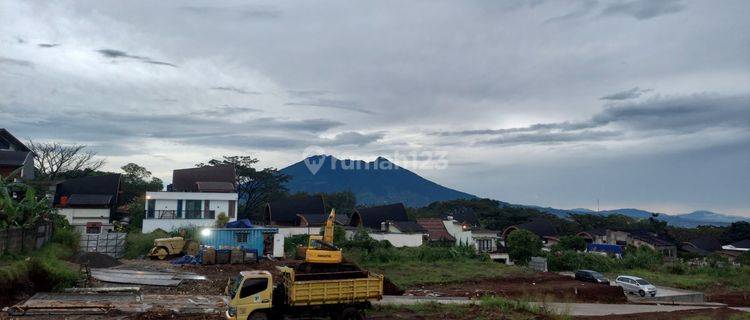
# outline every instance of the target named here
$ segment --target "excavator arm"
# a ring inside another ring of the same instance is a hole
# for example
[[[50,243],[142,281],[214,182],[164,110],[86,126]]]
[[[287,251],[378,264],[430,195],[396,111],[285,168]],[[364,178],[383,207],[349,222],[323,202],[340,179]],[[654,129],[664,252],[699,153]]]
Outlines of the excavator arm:
[[[332,209],[327,219],[325,226],[323,237],[323,242],[327,243],[328,244],[333,244],[334,240],[334,224],[336,215],[335,210],[336,209]]]

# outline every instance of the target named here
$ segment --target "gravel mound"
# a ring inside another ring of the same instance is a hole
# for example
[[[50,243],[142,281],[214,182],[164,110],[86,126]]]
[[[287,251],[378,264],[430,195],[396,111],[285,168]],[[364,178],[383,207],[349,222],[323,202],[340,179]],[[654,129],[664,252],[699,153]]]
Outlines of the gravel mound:
[[[108,268],[120,265],[120,262],[114,258],[108,255],[100,253],[92,252],[83,252],[76,254],[73,258],[73,262],[81,264],[87,262],[90,268]]]

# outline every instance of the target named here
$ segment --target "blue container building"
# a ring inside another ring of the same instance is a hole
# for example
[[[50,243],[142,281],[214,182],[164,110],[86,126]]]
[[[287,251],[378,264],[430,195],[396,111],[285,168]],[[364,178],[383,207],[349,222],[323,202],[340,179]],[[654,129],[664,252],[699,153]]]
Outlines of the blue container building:
[[[226,249],[239,248],[249,250],[255,250],[260,255],[264,255],[264,242],[269,241],[273,246],[273,235],[279,232],[277,228],[255,227],[251,228],[211,228],[201,229],[200,233],[201,245],[208,246],[218,249]]]

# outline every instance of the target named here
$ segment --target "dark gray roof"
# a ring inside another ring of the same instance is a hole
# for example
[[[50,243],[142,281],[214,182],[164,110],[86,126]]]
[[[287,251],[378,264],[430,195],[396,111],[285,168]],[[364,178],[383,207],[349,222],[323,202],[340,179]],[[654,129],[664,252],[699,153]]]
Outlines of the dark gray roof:
[[[202,192],[199,188],[199,183],[216,182],[222,182],[231,184],[234,191],[236,180],[235,171],[235,167],[232,165],[221,165],[217,166],[212,166],[173,170],[173,176],[172,191],[179,192]],[[202,191],[205,192],[216,192],[214,191]]]
[[[737,248],[750,248],[750,238],[742,240],[733,243],[729,245],[735,246],[733,247]]]
[[[236,191],[234,184],[235,183],[225,182],[198,181],[196,182],[198,191],[201,192],[219,192],[230,193]]]
[[[549,221],[545,219],[540,217],[536,217],[530,221],[525,223],[509,227],[506,231],[511,228],[523,229],[531,232],[541,237],[555,237],[559,235],[555,227]]]
[[[381,206],[355,209],[354,215],[360,215],[362,225],[365,227],[378,230],[381,228],[381,223],[385,221],[408,221],[405,206],[401,203],[397,203]],[[357,219],[352,219],[350,220],[354,221]]]
[[[705,251],[710,252],[714,252],[720,250],[722,246],[720,242],[717,238],[709,236],[704,236],[688,241],[686,244]]]
[[[27,152],[31,151],[30,149],[8,131],[4,128],[0,128],[0,139],[3,139],[7,141],[14,146],[17,151],[23,151]]]
[[[323,199],[321,195],[317,195],[296,199],[286,199],[270,203],[266,205],[265,219],[270,223],[278,225],[293,225],[295,226],[299,224],[299,214],[306,215],[317,215],[323,217],[325,216],[325,207]]]
[[[111,195],[82,194],[73,194],[69,196],[68,204],[71,205],[100,206],[105,206],[110,204],[113,196]]]
[[[18,151],[0,150],[0,165],[11,166],[23,166],[30,153],[29,151]]]
[[[632,238],[643,241],[652,245],[657,246],[676,246],[673,242],[663,239],[647,234],[639,234],[635,233],[637,234],[631,234],[631,238]]]
[[[68,197],[70,205],[71,196],[76,195],[80,197],[84,195],[106,195],[111,197],[108,206],[113,207],[117,205],[120,186],[120,174],[108,174],[110,175],[91,176],[67,180],[61,183],[56,186],[55,204],[59,204],[61,195]]]
[[[305,225],[310,226],[321,226],[325,224],[327,220],[327,216],[320,214],[298,214],[299,217],[301,217],[300,225],[304,225],[303,221],[304,222],[308,223]]]
[[[428,233],[427,230],[415,221],[392,221],[393,225],[400,231],[404,233]]]

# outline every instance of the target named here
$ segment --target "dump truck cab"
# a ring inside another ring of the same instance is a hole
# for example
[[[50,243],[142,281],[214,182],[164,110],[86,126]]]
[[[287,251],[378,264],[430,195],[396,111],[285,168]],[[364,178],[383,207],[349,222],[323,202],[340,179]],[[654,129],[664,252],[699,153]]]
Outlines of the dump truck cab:
[[[250,314],[259,314],[255,311],[270,311],[272,307],[273,281],[271,273],[267,271],[242,271],[239,276],[235,278],[228,288],[229,300],[229,306],[226,315],[227,319],[251,319]]]
[[[381,300],[383,292],[383,276],[365,271],[313,274],[297,274],[293,268],[285,267],[276,267],[281,273],[279,282],[275,287],[271,273],[267,271],[244,271],[230,283],[226,290],[229,302],[225,315],[227,319],[235,320],[256,319],[281,319],[286,316],[295,318],[326,317],[336,320],[364,320],[364,310],[370,307],[372,301]]]

